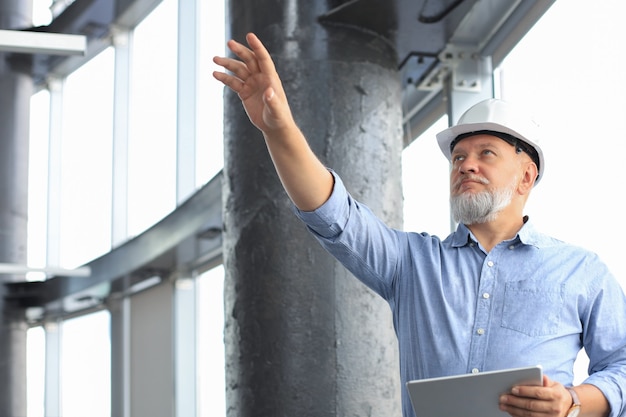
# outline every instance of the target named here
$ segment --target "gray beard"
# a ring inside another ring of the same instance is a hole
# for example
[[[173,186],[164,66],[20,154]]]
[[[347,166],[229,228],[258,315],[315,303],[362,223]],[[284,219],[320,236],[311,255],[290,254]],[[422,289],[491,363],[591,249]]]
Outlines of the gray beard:
[[[486,223],[495,220],[499,212],[510,204],[513,195],[514,187],[510,186],[502,189],[491,191],[485,191],[474,194],[463,194],[450,197],[451,209],[451,213],[455,221],[468,225]]]

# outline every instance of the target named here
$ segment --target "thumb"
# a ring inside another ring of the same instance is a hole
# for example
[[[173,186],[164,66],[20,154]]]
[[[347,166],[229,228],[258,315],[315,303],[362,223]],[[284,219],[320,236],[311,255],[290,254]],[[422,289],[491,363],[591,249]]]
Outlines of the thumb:
[[[275,91],[272,87],[268,87],[265,91],[263,95],[263,99],[266,105],[270,107],[272,107],[273,103],[269,103],[275,98],[276,94]]]
[[[269,128],[274,129],[284,127],[291,124],[293,121],[289,108],[282,94],[278,94],[272,87],[268,87],[263,94],[263,99],[265,106],[263,117],[264,121]]]
[[[274,118],[277,117],[279,104],[277,99],[276,101],[277,96],[275,91],[272,87],[268,87],[265,91],[263,95],[263,100],[267,109],[268,115]]]
[[[547,375],[543,375],[543,385],[544,387],[548,387],[552,385],[553,383],[552,381]]]

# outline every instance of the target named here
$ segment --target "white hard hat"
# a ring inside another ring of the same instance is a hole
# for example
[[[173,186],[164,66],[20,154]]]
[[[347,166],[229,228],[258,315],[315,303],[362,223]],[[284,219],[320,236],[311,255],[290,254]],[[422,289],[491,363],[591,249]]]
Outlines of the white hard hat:
[[[543,153],[539,145],[540,139],[539,126],[530,116],[507,102],[497,99],[487,99],[472,106],[461,116],[457,124],[441,132],[436,135],[439,146],[447,159],[451,161],[451,153],[457,139],[481,133],[493,134],[511,143],[516,139],[522,142],[519,148],[529,154],[537,166],[538,174],[535,185],[539,182],[543,175],[545,168]]]

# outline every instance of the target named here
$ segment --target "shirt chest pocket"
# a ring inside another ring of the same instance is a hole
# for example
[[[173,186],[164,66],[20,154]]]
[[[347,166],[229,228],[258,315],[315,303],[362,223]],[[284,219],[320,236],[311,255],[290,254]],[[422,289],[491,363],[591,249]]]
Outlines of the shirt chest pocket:
[[[504,298],[504,303],[501,326],[533,337],[555,335],[558,331],[564,299],[562,286],[547,287],[541,283],[526,280],[506,283]]]

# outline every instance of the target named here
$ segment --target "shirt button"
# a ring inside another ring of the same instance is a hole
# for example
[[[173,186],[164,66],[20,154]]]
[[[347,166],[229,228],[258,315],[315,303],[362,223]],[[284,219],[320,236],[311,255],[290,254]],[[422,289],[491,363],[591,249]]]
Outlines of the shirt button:
[[[472,374],[476,374],[480,372],[478,368],[474,368],[471,370]]]
[[[482,328],[478,328],[480,329],[477,329],[477,334],[479,335],[483,335],[485,332],[486,331]]]
[[[515,249],[515,244],[514,246],[513,244],[509,246],[508,249],[512,250]]]
[[[494,266],[494,262],[492,261],[488,261],[487,264],[489,267],[493,267]]]
[[[486,292],[482,294],[482,296],[484,299],[488,299],[490,296],[490,294]]]

